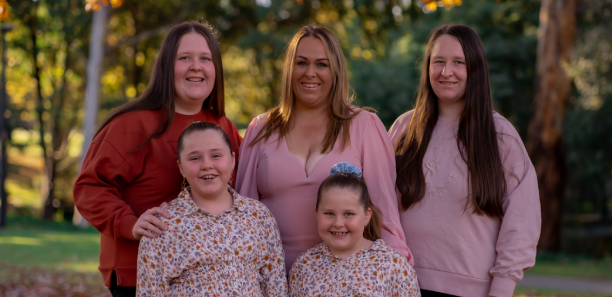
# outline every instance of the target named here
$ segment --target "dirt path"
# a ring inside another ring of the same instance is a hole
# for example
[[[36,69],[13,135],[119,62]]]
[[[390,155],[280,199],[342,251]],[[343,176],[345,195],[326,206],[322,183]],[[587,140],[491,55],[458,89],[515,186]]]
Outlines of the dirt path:
[[[563,277],[557,276],[533,275],[525,275],[522,281],[518,285],[523,287],[544,288],[558,289],[583,292],[596,293],[608,293],[612,294],[612,280]]]

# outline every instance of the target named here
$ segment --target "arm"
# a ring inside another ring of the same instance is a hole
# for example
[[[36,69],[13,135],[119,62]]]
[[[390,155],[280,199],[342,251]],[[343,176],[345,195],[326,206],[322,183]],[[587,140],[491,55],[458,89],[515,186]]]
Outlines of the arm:
[[[269,210],[262,205],[265,210],[263,213],[262,224],[268,235],[266,238],[269,246],[268,255],[268,259],[260,270],[262,277],[261,287],[264,296],[287,296],[287,281],[285,271],[284,252],[280,235],[275,219]]]
[[[398,201],[395,189],[396,176],[395,165],[395,157],[392,145],[384,126],[378,117],[374,114],[370,114],[362,134],[363,144],[362,158],[363,176],[371,196],[372,201],[381,211],[383,225],[382,232],[383,239],[392,247],[407,258],[410,264],[413,265],[413,259],[410,251],[406,244],[404,232],[401,226],[399,215]]]
[[[122,198],[123,189],[134,180],[136,174],[132,171],[128,161],[111,143],[103,139],[92,143],[88,152],[80,174],[75,184],[73,191],[75,203],[82,216],[100,232],[110,238],[117,239],[139,240],[141,236],[156,237],[149,230],[157,234],[161,234],[162,230],[167,230],[166,225],[156,218],[156,214],[168,217],[168,213],[160,208],[155,207],[149,210],[140,217],[137,217],[132,208]]]
[[[259,120],[254,118],[247,129],[244,139],[241,144],[238,162],[238,166],[236,180],[236,191],[242,195],[259,201],[259,193],[257,187],[258,148],[262,144],[260,142],[253,146],[249,146],[255,138],[261,128],[258,124]]]
[[[122,239],[134,240],[132,230],[138,218],[132,209],[122,198],[123,188],[134,180],[135,176],[130,167],[129,163],[111,143],[101,139],[93,143],[88,151],[79,176],[74,186],[73,193],[75,203],[81,215],[101,233],[113,239]]]
[[[420,297],[420,290],[418,282],[416,273],[414,270],[405,259],[398,259],[397,263],[392,271],[392,272],[395,277],[396,283],[391,282],[392,292],[391,296],[396,297]]]
[[[157,256],[157,252],[162,250],[162,244],[159,242],[164,238],[160,237],[161,238],[153,239],[143,238],[139,245],[137,273],[137,292],[136,296],[143,297],[164,296],[166,292],[166,287],[164,281],[164,264],[162,258]]]
[[[530,161],[524,146],[514,128],[511,135],[504,134],[499,142],[502,153],[502,160],[506,172],[507,194],[503,201],[504,216],[502,220],[496,246],[497,255],[494,267],[489,272],[493,279],[489,293],[490,296],[512,296],[515,286],[523,278],[523,271],[533,266],[535,262],[536,248],[539,236],[541,223],[540,204],[536,172]]]
[[[302,282],[302,266],[301,262],[302,257],[300,256],[293,264],[289,274],[289,294],[288,296],[292,297],[296,297],[301,296],[302,290],[302,286],[301,288]]]

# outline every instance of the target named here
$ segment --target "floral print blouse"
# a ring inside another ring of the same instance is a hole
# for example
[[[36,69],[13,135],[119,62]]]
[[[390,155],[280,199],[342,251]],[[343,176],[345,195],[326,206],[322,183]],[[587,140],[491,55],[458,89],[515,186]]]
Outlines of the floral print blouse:
[[[170,227],[163,234],[154,239],[143,237],[139,244],[137,279],[137,296],[145,297],[156,296],[287,296],[287,285],[282,244],[276,222],[270,211],[260,202],[241,196],[228,186],[234,200],[233,207],[217,216],[211,214],[196,206],[191,197],[188,188],[181,192],[178,197],[162,207],[170,213],[171,219],[159,218]]]
[[[290,297],[339,296],[369,296],[373,297],[402,296],[419,297],[420,291],[415,272],[406,259],[381,239],[378,239],[370,248],[361,250],[351,256],[345,260],[331,253],[327,244],[322,243],[302,253],[294,263],[290,272],[289,283],[289,292]]]

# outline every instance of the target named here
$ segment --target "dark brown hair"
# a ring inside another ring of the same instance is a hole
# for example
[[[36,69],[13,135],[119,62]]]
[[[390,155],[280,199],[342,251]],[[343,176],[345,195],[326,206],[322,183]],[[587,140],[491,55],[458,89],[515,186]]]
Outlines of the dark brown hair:
[[[165,133],[172,124],[174,118],[175,104],[174,68],[178,49],[181,38],[187,33],[198,33],[205,38],[211,51],[213,63],[215,68],[215,82],[211,94],[205,100],[202,107],[216,117],[225,116],[224,103],[224,86],[223,71],[220,48],[212,26],[194,21],[182,23],[173,27],[164,39],[154,66],[150,81],[142,95],[135,100],[122,105],[109,114],[100,126],[96,135],[116,117],[127,112],[142,110],[159,110],[161,117],[156,130],[141,145],[137,150],[141,149],[153,138],[158,137]]]
[[[180,155],[184,147],[184,138],[191,134],[195,132],[202,131],[213,130],[218,132],[221,134],[222,138],[227,145],[230,153],[233,153],[232,149],[231,142],[226,132],[218,125],[214,123],[206,122],[194,122],[187,127],[183,131],[179,137],[177,145],[177,158],[180,162]]]
[[[363,209],[367,212],[368,208],[372,209],[372,214],[370,220],[364,229],[363,234],[364,238],[373,241],[375,241],[382,238],[382,232],[381,230],[382,226],[380,210],[372,203],[367,187],[363,178],[360,178],[353,174],[347,173],[336,173],[326,178],[322,183],[319,188],[317,196],[316,208],[317,212],[321,199],[322,193],[332,188],[349,189],[357,192],[359,197],[359,203],[363,205]]]
[[[301,39],[305,37],[317,38],[322,41],[329,59],[333,81],[328,102],[328,111],[330,120],[327,126],[327,131],[323,142],[322,153],[331,151],[338,137],[342,137],[341,147],[342,151],[350,142],[349,128],[350,121],[362,110],[351,105],[354,95],[350,87],[343,52],[337,37],[327,28],[316,25],[308,25],[303,27],[296,33],[288,44],[285,52],[282,76],[282,88],[280,105],[269,111],[265,125],[249,145],[251,146],[262,140],[267,141],[273,133],[279,133],[278,142],[289,132],[291,124],[290,120],[294,111],[295,99],[292,87],[292,78],[298,44]]]
[[[502,200],[506,193],[506,184],[502,162],[499,152],[497,135],[494,122],[492,99],[489,81],[487,60],[482,43],[476,32],[467,26],[451,24],[434,28],[430,34],[426,53],[423,60],[420,85],[413,116],[403,129],[402,134],[395,145],[397,179],[396,184],[402,196],[401,203],[404,211],[424,198],[426,188],[422,165],[424,157],[439,115],[437,97],[433,91],[429,78],[429,68],[432,49],[435,40],[442,35],[446,34],[457,38],[461,45],[465,56],[467,71],[467,81],[465,95],[465,104],[460,116],[457,141],[460,154],[468,169],[468,184],[470,191],[466,206],[472,205],[476,214],[497,217],[503,217]]]

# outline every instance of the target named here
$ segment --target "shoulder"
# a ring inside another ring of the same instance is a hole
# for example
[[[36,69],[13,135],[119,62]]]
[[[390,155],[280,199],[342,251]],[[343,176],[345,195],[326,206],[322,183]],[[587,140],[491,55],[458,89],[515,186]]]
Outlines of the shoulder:
[[[324,242],[323,242],[301,253],[295,261],[293,266],[298,265],[307,265],[317,261],[318,260],[322,258],[323,257],[317,257],[317,255],[320,255],[324,253],[328,248],[326,243]]]
[[[386,131],[382,122],[376,113],[363,109],[357,107],[353,107],[352,110],[353,113],[358,113],[351,119],[351,128],[355,130],[360,132],[365,129],[373,127],[380,128]]]
[[[244,211],[251,214],[254,217],[260,220],[266,220],[270,219],[275,220],[275,219],[272,213],[264,204],[259,201],[243,196],[234,191],[235,196],[237,200],[238,206],[240,208]]]
[[[517,131],[513,124],[500,114],[497,112],[493,112],[493,116],[496,132],[499,134],[507,135],[511,137],[520,139],[520,136]]]
[[[131,111],[117,116],[110,121],[98,134],[94,140],[97,141],[107,138],[112,138],[115,136],[124,137],[119,134],[138,132],[143,133],[141,132],[151,133],[159,126],[160,114],[159,110],[139,110],[137,111]]]
[[[499,148],[502,159],[506,166],[526,163],[529,159],[523,142],[518,132],[512,124],[508,120],[498,113],[494,111],[494,122],[498,140]]]
[[[389,135],[394,143],[395,143],[401,134],[404,130],[404,128],[411,119],[414,113],[414,109],[413,109],[399,116],[389,130]]]

